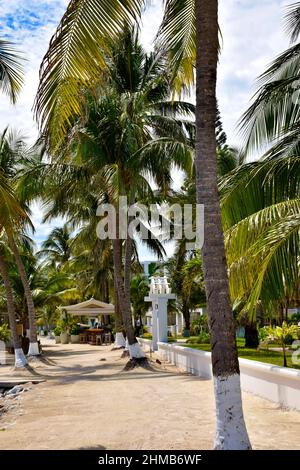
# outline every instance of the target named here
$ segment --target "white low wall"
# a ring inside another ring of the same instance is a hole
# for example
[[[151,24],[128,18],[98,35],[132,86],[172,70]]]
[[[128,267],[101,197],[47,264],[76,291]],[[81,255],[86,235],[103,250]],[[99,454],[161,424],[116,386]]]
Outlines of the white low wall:
[[[241,374],[241,385],[243,390],[254,394],[279,404],[284,407],[296,409],[300,411],[300,370],[289,369],[269,364],[245,359],[239,359]],[[162,359],[171,363],[177,366],[181,369],[194,375],[206,378],[212,378],[211,358],[211,353],[173,344],[162,343],[158,343],[158,353]],[[144,349],[152,347],[148,343],[150,340],[142,340],[141,344]],[[143,342],[147,341],[147,345]]]
[[[150,352],[152,348],[152,340],[150,339],[138,338],[138,341],[141,346],[145,352]]]

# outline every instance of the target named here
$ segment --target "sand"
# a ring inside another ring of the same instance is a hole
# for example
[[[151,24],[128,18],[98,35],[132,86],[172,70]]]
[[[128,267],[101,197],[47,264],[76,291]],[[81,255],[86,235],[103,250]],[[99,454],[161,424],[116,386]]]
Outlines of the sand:
[[[30,390],[21,394],[18,398],[9,400],[15,406],[0,417],[0,449],[120,449],[157,449],[161,450],[184,449],[199,450],[212,448],[214,433],[214,403],[212,382],[181,373],[174,367],[166,364],[154,365],[154,371],[139,369],[129,372],[122,372],[127,359],[120,359],[120,351],[111,351],[111,346],[69,345],[55,345],[53,341],[44,340],[46,363],[33,363],[36,376],[48,378],[45,382],[29,386]],[[246,421],[253,449],[300,449],[300,412],[282,410],[277,405],[245,392],[243,396]],[[0,366],[0,380],[7,376],[10,367]]]

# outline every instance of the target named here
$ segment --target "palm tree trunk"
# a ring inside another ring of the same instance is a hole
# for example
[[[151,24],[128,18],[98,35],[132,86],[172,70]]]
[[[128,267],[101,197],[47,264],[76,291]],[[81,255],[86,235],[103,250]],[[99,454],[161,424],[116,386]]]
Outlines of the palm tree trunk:
[[[203,1],[195,1],[196,9],[196,40],[197,54],[196,77],[196,127],[197,131],[196,144],[196,178],[197,202],[204,205],[205,214],[204,235],[204,243],[202,251],[205,285],[211,337],[212,355],[212,363],[215,393],[217,426],[215,444],[216,449],[251,449],[243,415],[240,382],[240,375],[231,302],[229,295],[228,277],[217,182],[216,145],[215,129],[216,115],[216,88],[218,53],[218,0]]]
[[[288,367],[287,363],[286,350],[285,343],[283,339],[282,342],[283,355],[284,363],[284,367]]]
[[[29,328],[30,332],[29,337],[30,343],[28,355],[31,356],[36,356],[40,355],[39,348],[37,340],[37,334],[35,313],[35,309],[31,291],[28,280],[21,257],[17,246],[12,236],[9,237],[9,242],[13,252],[18,269],[21,280],[24,290],[28,310]]]
[[[131,310],[130,297],[125,291],[125,285],[123,281],[122,274],[122,259],[121,244],[118,238],[119,234],[119,219],[117,213],[116,220],[116,229],[117,239],[113,240],[113,249],[114,263],[116,286],[118,294],[119,305],[122,313],[123,322],[125,330],[128,343],[129,352],[131,359],[138,359],[145,358],[145,355],[142,350],[137,340],[135,335],[133,326]],[[128,279],[128,273],[124,273],[124,279]]]
[[[7,308],[9,321],[9,325],[12,337],[15,355],[15,368],[24,368],[27,364],[27,360],[22,349],[20,340],[17,329],[16,316],[14,303],[13,294],[5,261],[2,254],[0,252],[0,270],[6,294],[7,304]]]
[[[256,349],[259,345],[259,339],[257,326],[255,321],[255,323],[251,322],[253,323],[247,323],[245,326],[245,347],[248,348],[254,348]]]
[[[116,335],[115,339],[114,348],[118,349],[121,348],[125,348],[125,344],[126,345],[124,336],[123,332],[124,326],[123,328],[122,314],[120,308],[118,292],[116,276],[116,272],[115,270],[114,281],[114,290],[115,296],[114,294],[115,312],[115,325]],[[121,253],[121,249],[120,240],[115,240],[117,241],[115,242],[119,244],[119,249],[117,250],[119,254]]]
[[[182,307],[182,312],[184,319],[185,324],[185,328],[186,330],[190,330],[190,310],[188,305],[187,302],[184,301]]]

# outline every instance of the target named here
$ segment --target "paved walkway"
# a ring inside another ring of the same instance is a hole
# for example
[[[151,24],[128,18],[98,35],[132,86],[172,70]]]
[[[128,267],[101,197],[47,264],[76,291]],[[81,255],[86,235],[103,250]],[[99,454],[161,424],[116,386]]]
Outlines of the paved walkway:
[[[11,399],[14,408],[3,414],[0,420],[0,449],[190,449],[212,449],[214,430],[214,406],[212,384],[210,380],[205,380],[179,373],[175,367],[157,364],[154,371],[139,369],[129,372],[122,372],[126,360],[120,358],[120,352],[111,350],[110,346],[66,345],[56,345],[48,340],[44,348],[46,355],[45,363],[33,364],[36,376],[46,377],[47,381],[31,386],[28,392],[21,394],[19,399]],[[282,411],[274,404],[249,394],[244,394],[244,406],[247,424],[253,447],[257,449],[300,449],[300,413],[292,411]],[[0,366],[0,379],[7,376],[8,368]]]

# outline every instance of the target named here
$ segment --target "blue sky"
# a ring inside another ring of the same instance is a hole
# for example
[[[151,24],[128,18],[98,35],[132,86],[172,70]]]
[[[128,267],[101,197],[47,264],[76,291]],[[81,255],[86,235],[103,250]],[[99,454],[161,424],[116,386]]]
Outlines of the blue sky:
[[[220,22],[223,38],[222,53],[220,59],[218,82],[218,99],[224,125],[230,144],[239,144],[240,140],[235,130],[237,121],[248,105],[249,101],[255,90],[255,79],[272,59],[288,46],[288,41],[283,29],[284,6],[290,4],[293,0],[220,0]],[[38,82],[38,71],[41,60],[47,49],[48,43],[68,3],[68,0],[10,0],[5,2],[0,2],[0,36],[8,37],[17,43],[20,50],[24,52],[27,58],[26,69],[26,82],[16,108],[12,107],[4,96],[0,96],[0,130],[9,125],[22,130],[32,141],[37,133],[31,110]],[[162,0],[152,0],[144,16],[142,35],[144,45],[149,49],[160,22],[162,13]],[[41,225],[41,210],[35,206],[33,213],[33,219],[37,229],[37,240],[44,238],[56,221],[46,225]]]

